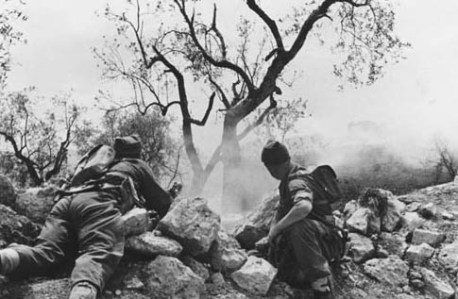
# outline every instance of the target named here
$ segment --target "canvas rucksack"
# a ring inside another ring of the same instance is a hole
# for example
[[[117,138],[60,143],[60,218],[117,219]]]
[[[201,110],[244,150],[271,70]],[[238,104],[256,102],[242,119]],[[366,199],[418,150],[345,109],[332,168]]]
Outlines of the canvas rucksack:
[[[102,177],[113,164],[115,159],[116,154],[114,148],[108,145],[97,145],[84,155],[77,164],[74,174],[70,182],[70,186],[73,187],[79,186],[90,180],[96,180]]]
[[[313,193],[314,197],[314,200],[321,201],[326,201],[330,206],[332,211],[339,209],[341,204],[342,195],[337,178],[335,171],[328,165],[321,165],[316,168],[311,172],[307,171],[306,169],[302,169],[293,174],[289,179],[300,178],[306,180],[308,184],[307,184]]]
[[[313,191],[318,198],[323,199],[328,201],[331,207],[332,211],[339,209],[341,205],[342,195],[336,173],[329,165],[321,165],[314,169],[308,176],[313,179],[308,181],[311,183],[312,193]]]

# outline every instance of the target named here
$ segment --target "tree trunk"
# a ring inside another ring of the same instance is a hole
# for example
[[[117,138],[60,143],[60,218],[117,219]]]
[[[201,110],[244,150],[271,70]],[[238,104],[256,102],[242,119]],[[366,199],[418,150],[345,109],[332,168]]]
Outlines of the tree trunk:
[[[31,184],[33,187],[40,186],[44,182],[42,178],[43,177],[40,177],[30,161],[24,161],[23,159],[23,161],[26,165],[30,179],[31,179]]]
[[[239,213],[245,210],[249,203],[245,191],[249,184],[244,178],[244,166],[242,162],[239,142],[237,136],[237,123],[229,114],[225,116],[223,131],[222,151],[223,173],[223,187],[222,210],[227,213]]]

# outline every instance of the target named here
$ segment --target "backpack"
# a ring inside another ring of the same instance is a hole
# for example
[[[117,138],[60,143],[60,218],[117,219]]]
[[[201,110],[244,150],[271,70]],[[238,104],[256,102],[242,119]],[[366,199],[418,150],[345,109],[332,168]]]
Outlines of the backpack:
[[[315,168],[311,173],[305,169],[299,171],[290,177],[290,179],[295,178],[301,178],[306,180],[310,189],[313,192],[315,200],[324,201],[328,202],[332,212],[339,209],[341,205],[342,193],[340,189],[335,171],[328,165],[322,165]]]
[[[102,177],[108,170],[113,164],[115,160],[115,152],[114,148],[108,145],[97,145],[82,157],[75,168],[74,174],[70,182],[70,187],[74,187],[79,186],[87,182],[92,180],[96,180]]]
[[[339,186],[339,182],[336,174],[334,170],[328,165],[321,165],[314,169],[308,176],[313,179],[308,181],[311,183],[312,191],[315,195],[321,199],[324,199],[328,201],[331,207],[332,211],[338,210],[341,206],[342,193]]]

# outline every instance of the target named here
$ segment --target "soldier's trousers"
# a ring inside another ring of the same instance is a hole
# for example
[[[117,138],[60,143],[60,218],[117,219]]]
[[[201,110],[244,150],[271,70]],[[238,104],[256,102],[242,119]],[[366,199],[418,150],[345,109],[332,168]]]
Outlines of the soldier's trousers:
[[[116,201],[113,195],[105,192],[88,192],[62,198],[52,209],[34,246],[17,245],[11,248],[16,249],[21,259],[18,267],[11,275],[18,276],[44,274],[60,265],[69,257],[68,253],[77,249],[77,256],[71,276],[72,285],[82,281],[87,281],[98,287],[99,291],[103,289],[106,282],[118,265],[124,253],[124,231],[120,212],[116,206]]]
[[[330,275],[329,262],[339,258],[342,252],[344,244],[341,237],[336,229],[330,227],[319,221],[307,219],[304,219],[294,224],[285,231],[284,231],[278,244],[273,250],[276,265],[279,269],[279,279],[283,280],[296,287],[300,287],[307,283],[311,283],[319,279]]]

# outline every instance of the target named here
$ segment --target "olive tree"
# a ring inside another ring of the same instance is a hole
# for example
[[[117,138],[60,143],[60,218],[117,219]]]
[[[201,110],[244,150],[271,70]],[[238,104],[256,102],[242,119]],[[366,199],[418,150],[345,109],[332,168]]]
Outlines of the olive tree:
[[[136,96],[134,104],[145,112],[151,107],[158,107],[165,116],[175,106],[180,113],[184,146],[194,174],[192,183],[195,193],[199,193],[218,162],[222,162],[224,167],[223,184],[223,200],[233,200],[240,197],[238,185],[242,183],[238,175],[241,166],[240,141],[245,136],[276,108],[284,88],[293,88],[283,81],[286,71],[306,44],[318,40],[322,46],[332,48],[339,58],[334,66],[334,75],[355,85],[371,84],[383,75],[385,65],[398,61],[401,57],[403,48],[409,46],[397,37],[394,30],[395,20],[394,4],[390,1],[380,0],[319,0],[278,2],[249,0],[241,1],[195,1],[179,0],[157,1],[128,1],[126,10],[117,10],[108,6],[104,15],[115,23],[118,35],[108,40],[107,47],[96,51],[97,56],[102,60],[106,78],[129,81]],[[212,110],[222,116],[223,125],[220,142],[205,164],[199,154],[193,131],[196,126],[205,126]],[[221,26],[221,20],[234,13],[238,14],[238,21]],[[196,116],[197,107],[207,106],[200,117]],[[237,12],[229,11],[238,6]]]

